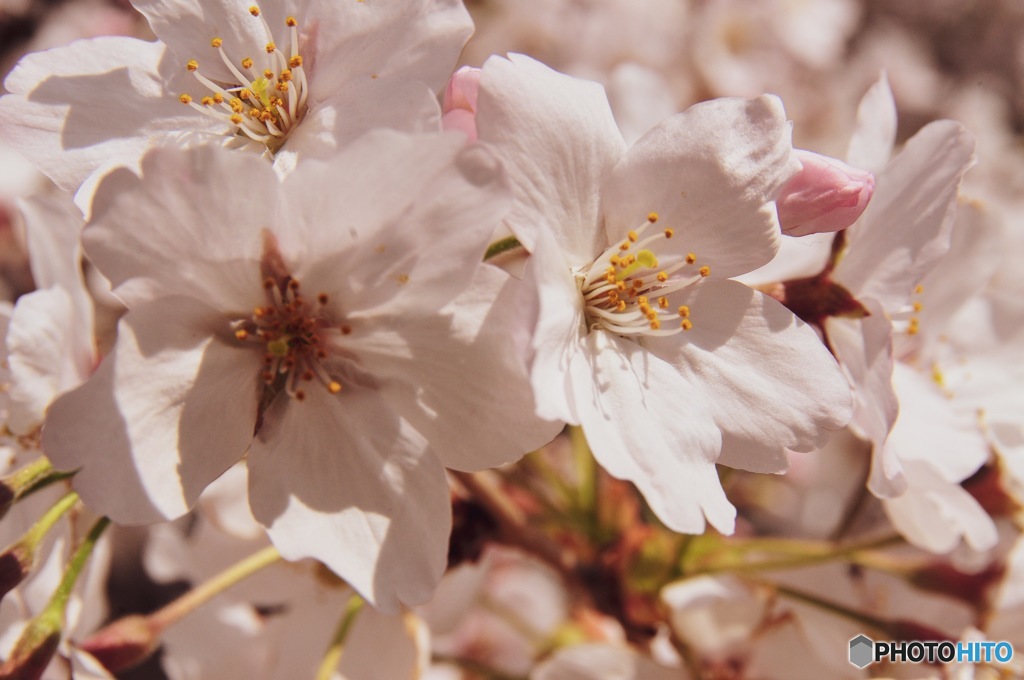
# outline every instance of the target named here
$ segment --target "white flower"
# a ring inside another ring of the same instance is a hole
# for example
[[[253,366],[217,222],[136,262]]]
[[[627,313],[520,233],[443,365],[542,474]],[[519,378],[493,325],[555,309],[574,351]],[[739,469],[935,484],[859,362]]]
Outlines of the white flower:
[[[536,356],[532,373],[541,416],[581,424],[597,459],[614,476],[635,482],[659,517],[677,531],[701,532],[705,515],[717,529],[731,532],[735,513],[717,480],[716,461],[759,471],[783,469],[785,447],[807,450],[823,443],[827,429],[841,426],[849,406],[849,390],[835,364],[812,331],[776,302],[726,277],[749,271],[772,259],[780,237],[772,196],[797,170],[781,105],[772,97],[712,101],[665,120],[627,151],[600,86],[560,75],[530,59],[513,54],[510,61],[494,57],[485,64],[478,101],[477,127],[481,141],[492,143],[507,163],[517,200],[507,223],[533,252],[531,264],[541,303],[534,343]]]
[[[330,162],[310,162],[280,182],[270,166],[217,148],[155,150],[143,158],[141,178],[123,168],[102,181],[83,240],[90,259],[110,280],[130,311],[121,321],[116,345],[87,384],[54,403],[43,430],[43,447],[58,468],[79,469],[74,482],[88,506],[122,523],[148,523],[184,514],[203,488],[248,452],[251,508],[285,558],[318,557],[382,609],[426,599],[443,571],[450,520],[449,494],[442,464],[468,471],[509,462],[553,435],[534,415],[524,371],[518,376],[504,327],[487,325],[487,305],[447,306],[473,280],[488,237],[509,205],[503,171],[483,147],[464,148],[462,135],[411,136],[379,130],[358,140]]]
[[[220,0],[137,0],[133,4],[148,20],[159,41],[150,42],[124,37],[101,37],[25,57],[4,84],[11,94],[0,100],[0,130],[63,189],[74,192],[99,169],[134,164],[150,146],[172,140],[246,146],[273,156],[280,171],[291,169],[299,157],[328,155],[371,128],[388,127],[413,131],[438,129],[438,107],[433,94],[442,87],[473,25],[458,0],[399,2],[336,2],[332,0],[288,0],[260,5]]]

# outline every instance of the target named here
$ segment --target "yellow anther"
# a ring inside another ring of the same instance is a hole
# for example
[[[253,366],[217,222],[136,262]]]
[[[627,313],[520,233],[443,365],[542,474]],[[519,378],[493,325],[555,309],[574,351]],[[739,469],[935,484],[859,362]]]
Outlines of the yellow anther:
[[[668,309],[669,302],[667,297],[662,296],[658,298],[658,304],[661,309]]]
[[[179,101],[184,104],[190,104],[192,101],[192,97],[187,94],[183,94],[179,96]]]
[[[615,274],[606,274],[605,276],[605,280],[609,283],[613,284],[616,283],[616,279],[614,275]]]
[[[264,78],[268,80],[273,79],[275,74],[274,73],[271,69],[266,69],[263,73]]]
[[[198,70],[199,65],[197,61],[193,59],[188,61],[185,68],[189,71],[194,72]]]
[[[642,307],[647,306],[649,302],[649,298],[645,296],[639,296],[637,299],[638,304]]]
[[[931,374],[932,380],[940,387],[945,387],[945,379],[943,374],[938,364],[933,364]]]
[[[276,50],[276,45],[273,41],[269,42],[265,45],[265,49],[268,54],[273,54]]]
[[[285,20],[285,24],[289,27],[293,27],[297,26],[297,21],[295,17],[293,16],[288,16]]]
[[[686,255],[686,256],[685,260],[687,264],[693,264],[697,261],[697,257],[695,253],[691,252]]]
[[[292,72],[288,69],[283,69],[279,77],[281,80],[286,82],[292,80]]]
[[[248,112],[249,118],[257,119],[261,118],[262,114],[260,110],[255,108],[251,108]]]
[[[656,278],[659,282],[663,283],[667,282],[669,277],[667,273],[663,271],[658,273]]]
[[[629,241],[634,243],[638,240],[639,236],[636,231],[630,230],[627,235]]]
[[[253,59],[249,57],[245,57],[241,62],[242,67],[246,69],[252,68],[254,64]]]
[[[619,245],[619,249],[624,251],[629,249],[630,245],[631,244],[627,241],[628,242],[624,242]]]
[[[639,290],[643,287],[643,283],[642,280],[636,279],[638,280],[633,280],[632,285],[633,289],[638,290]]]
[[[248,100],[252,97],[252,93],[248,88],[244,88],[239,91],[238,95],[240,99],[244,100]]]
[[[622,312],[626,310],[627,304],[624,300],[619,300],[616,304],[616,310],[620,312]]]
[[[252,16],[257,17],[260,15],[260,10],[258,6],[254,5],[253,5],[251,6],[250,6],[248,11]]]
[[[683,305],[677,308],[678,315],[682,318],[686,319],[685,318],[689,317],[690,313],[690,309],[687,305]]]
[[[298,68],[302,66],[303,62],[301,55],[296,55],[291,57],[288,62],[289,66],[293,69]]]
[[[286,92],[290,86],[287,82],[282,81],[277,83],[275,87],[276,90],[282,92]]]
[[[698,270],[701,277],[708,277],[712,271],[709,266],[705,265]]]
[[[200,101],[202,105],[207,106],[211,106],[214,102],[213,97],[209,96],[203,96]]]
[[[647,220],[651,223],[655,223],[658,221],[659,217],[658,213],[654,212],[650,212],[647,217]]]
[[[913,305],[913,310],[918,313],[922,311],[924,305],[920,302],[914,302]]]
[[[656,318],[652,318],[654,319],[650,319],[650,328],[653,330],[659,330],[661,326],[660,321]]]
[[[919,331],[919,320],[916,318],[910,318],[909,325],[907,331],[908,335],[916,335]]]
[[[338,393],[342,390],[342,386],[338,381],[333,381],[328,384],[328,389],[333,395]]]
[[[233,97],[229,102],[231,109],[236,113],[242,113],[244,110],[244,106],[242,100],[237,97]]]
[[[218,104],[219,104],[223,103],[224,99],[223,95],[222,94],[218,92],[219,93],[214,93],[213,98],[214,102]]]
[[[237,340],[243,341],[248,339],[249,335],[248,331],[244,329],[239,329],[235,331],[235,336]]]
[[[918,284],[915,288],[913,292],[916,294],[921,294],[923,293],[924,289],[923,285]]]
[[[218,37],[214,37],[211,41],[211,47],[218,48],[222,46],[223,42],[222,38]]]
[[[683,330],[687,331],[691,330],[693,326],[692,322],[689,319],[685,318],[681,321],[680,325]]]
[[[241,114],[236,113],[231,115],[230,119],[233,124],[237,125],[241,125],[243,121],[243,118]]]
[[[616,287],[619,291],[623,292],[626,290],[626,286],[625,282],[620,280],[615,283]]]
[[[664,235],[666,239],[671,239],[674,235],[674,230],[671,228],[666,228],[664,231]]]

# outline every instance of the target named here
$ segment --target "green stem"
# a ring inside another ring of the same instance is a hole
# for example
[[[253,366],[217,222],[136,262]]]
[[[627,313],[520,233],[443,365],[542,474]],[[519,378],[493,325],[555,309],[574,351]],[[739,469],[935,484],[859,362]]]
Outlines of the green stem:
[[[838,616],[849,619],[872,628],[878,633],[887,634],[890,628],[890,623],[883,619],[859,612],[839,604],[825,600],[812,595],[770,582],[750,579],[755,583],[773,589],[781,595],[818,608]]]
[[[712,564],[708,566],[695,568],[686,573],[686,577],[722,573],[740,573],[797,568],[819,564],[835,560],[846,559],[856,562],[872,563],[872,558],[864,553],[903,543],[903,538],[898,535],[888,535],[884,537],[845,545],[829,542],[808,541],[796,539],[757,539],[741,543],[730,542],[730,557],[736,553],[763,552],[787,554],[791,556],[777,559],[765,559],[739,563]]]
[[[484,261],[488,260],[501,254],[522,246],[522,245],[514,236],[510,236],[492,243],[488,247],[483,258]]]
[[[160,630],[177,622],[196,609],[229,588],[262,569],[282,559],[276,548],[269,546],[229,567],[209,580],[199,585],[149,616],[151,622]]]
[[[356,619],[364,604],[363,598],[354,593],[347,603],[345,611],[315,676],[315,680],[329,680],[340,663],[346,640]]]
[[[66,514],[79,501],[79,495],[71,490],[49,509],[43,515],[24,535],[21,541],[30,544],[34,549],[62,516]]]
[[[58,587],[47,606],[47,611],[54,615],[57,611],[62,618],[71,594],[82,570],[88,562],[98,541],[111,522],[107,517],[102,517],[96,521],[75,552]],[[77,494],[72,493],[67,496],[74,495],[77,501]]]

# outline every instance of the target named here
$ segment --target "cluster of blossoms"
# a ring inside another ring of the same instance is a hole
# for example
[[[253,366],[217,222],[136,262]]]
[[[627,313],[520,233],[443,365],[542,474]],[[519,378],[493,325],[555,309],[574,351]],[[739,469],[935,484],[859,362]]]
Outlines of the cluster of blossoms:
[[[1024,310],[1013,202],[992,178],[975,190],[995,202],[989,209],[966,190],[980,141],[953,119],[934,120],[900,139],[894,91],[904,67],[825,89],[862,10],[854,0],[784,3],[651,1],[646,16],[617,0],[586,17],[570,2],[488,2],[478,6],[481,37],[464,52],[475,22],[460,0],[132,0],[90,37],[25,55],[7,76],[0,102],[0,144],[25,158],[41,187],[0,206],[0,533],[0,678],[110,678],[143,662],[153,677],[602,679],[872,677],[906,669],[850,665],[846,643],[860,633],[884,640],[1005,640],[1019,645],[1024,549],[1018,526],[1024,495]],[[1022,669],[974,660],[912,677],[981,678]],[[111,617],[135,586],[156,604]],[[536,36],[580,27],[576,48]],[[843,113],[816,126],[828,105]]]

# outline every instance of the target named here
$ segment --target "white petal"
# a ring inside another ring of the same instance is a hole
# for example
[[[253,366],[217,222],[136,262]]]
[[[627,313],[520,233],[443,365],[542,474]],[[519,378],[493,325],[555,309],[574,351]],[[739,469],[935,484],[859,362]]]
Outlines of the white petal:
[[[95,361],[92,339],[91,315],[88,322],[82,325],[75,299],[62,287],[57,286],[22,296],[15,307],[7,335],[8,360],[11,372],[10,411],[8,425],[16,434],[28,434],[41,424],[47,407],[60,394],[81,384],[91,375]]]
[[[219,322],[215,310],[189,298],[168,298],[133,309],[120,322],[117,344],[88,383],[58,399],[49,410],[43,432],[43,450],[59,470],[79,469],[73,484],[91,510],[126,524],[138,524],[176,517],[186,512],[206,486],[242,456],[253,435],[261,364],[260,353],[236,348],[211,334]]]
[[[196,82],[187,83],[183,62],[180,74],[168,78],[159,70],[166,54],[164,45],[123,37],[101,37],[26,56],[4,83],[11,94],[0,99],[0,133],[65,191],[73,192],[98,168],[135,164],[155,138],[171,139],[184,130],[207,131],[226,129],[225,125],[182,105],[177,99],[188,83],[195,90]]]
[[[402,603],[411,604],[425,602],[444,571],[451,520],[448,487],[443,469],[421,436],[399,417],[381,397],[367,387],[333,396],[324,391],[309,395],[303,402],[278,403],[266,416],[264,427],[249,453],[249,497],[255,518],[267,527],[271,540],[287,559],[313,557],[322,561],[382,611],[394,614]]]
[[[659,518],[676,532],[703,533],[706,518],[722,533],[732,533],[736,511],[726,498],[719,481],[715,465],[721,446],[721,435],[707,411],[702,397],[671,366],[633,342],[612,336],[604,331],[593,331],[586,337],[586,351],[573,355],[571,369],[575,399],[586,438],[596,459],[614,477],[633,481]]]
[[[862,98],[858,107],[856,125],[848,147],[846,161],[852,165],[873,172],[878,173],[884,168],[892,153],[896,137],[897,127],[897,114],[894,100],[885,72],[872,86]]]
[[[279,183],[270,166],[243,154],[216,147],[203,147],[185,150],[156,148],[143,158],[141,178],[125,168],[115,171],[102,180],[93,203],[93,219],[82,234],[86,254],[115,287],[114,292],[130,306],[165,295],[190,295],[224,311],[250,313],[253,306],[264,303],[260,265],[263,246],[261,231],[276,224]]]
[[[462,134],[408,135],[380,129],[360,138],[329,162],[309,161],[290,175],[285,182],[289,218],[287,227],[277,230],[283,253],[298,264],[293,273],[311,290],[345,291],[345,300],[336,300],[338,311],[357,325],[360,319],[430,314],[452,300],[467,287],[486,249],[489,237],[509,208],[511,199],[502,168],[491,152],[481,145],[466,146]]]
[[[607,245],[599,223],[599,190],[603,180],[625,151],[625,144],[613,118],[606,96],[600,85],[561,74],[526,56],[511,54],[510,59],[494,56],[485,63],[481,79],[476,120],[479,140],[493,145],[508,170],[517,202],[507,224],[526,247],[532,251],[536,230],[543,228],[550,232],[572,266],[579,266],[589,263]]]
[[[719,99],[700,104],[667,119],[644,135],[629,151],[607,179],[602,190],[602,204],[609,243],[622,239],[628,230],[638,227],[652,211],[661,216],[656,228],[671,227],[676,236],[659,247],[682,253],[695,252],[700,264],[708,264],[715,276],[731,276],[748,272],[770,261],[779,247],[780,229],[773,200],[780,187],[801,168],[792,151],[790,130],[779,98],[766,95],[753,100]]]
[[[877,302],[869,299],[862,302],[871,314],[861,319],[851,319],[832,317],[826,320],[825,330],[830,344],[854,389],[854,409],[850,427],[855,433],[871,442],[874,450],[869,486],[874,494],[885,497],[899,494],[905,487],[902,469],[897,458],[885,449],[883,445],[896,419],[899,407],[892,380],[894,362],[892,346],[892,325]]]
[[[473,30],[473,23],[463,3],[458,0],[406,0],[400,3],[340,3],[333,0],[320,0],[309,3],[308,21],[319,33],[315,46],[311,78],[311,97],[326,98],[342,92],[353,77],[377,76],[385,80],[396,78],[421,81],[434,93],[440,92],[454,69],[460,52]]]
[[[883,499],[885,511],[895,528],[912,544],[934,553],[947,553],[956,547],[961,537],[975,550],[987,550],[997,545],[998,535],[994,522],[976,500],[958,484],[947,481],[928,462],[912,461],[904,464],[909,482],[906,492],[899,497]]]
[[[422,82],[366,77],[348,82],[341,93],[312,107],[302,120],[290,133],[286,143],[274,156],[274,164],[279,173],[284,169],[292,170],[300,158],[329,158],[348,145],[360,135],[374,128],[382,127],[410,132],[436,132],[440,130],[440,108],[434,95]]]
[[[695,398],[699,398],[722,431],[722,455],[718,462],[755,471],[778,471],[784,468],[783,448],[806,452],[824,445],[829,432],[845,425],[851,415],[852,399],[848,382],[813,330],[774,300],[737,282],[708,279],[671,298],[671,307],[684,304],[690,308],[691,329],[669,337],[644,339],[644,345],[677,368]]]
[[[962,125],[951,121],[936,121],[926,126],[907,142],[904,148],[876,178],[876,192],[859,221],[847,231],[847,250],[832,276],[863,302],[865,297],[875,297],[890,314],[905,304],[913,289],[949,247],[950,236],[956,212],[957,191],[963,175],[973,162],[974,139]]]
[[[525,364],[532,318],[522,318],[519,311],[530,304],[528,287],[493,266],[479,268],[472,287],[439,315],[423,318],[391,319],[387,328],[370,328],[364,333],[356,331],[346,338],[346,346],[359,356],[362,366],[376,378],[385,380],[382,389],[390,402],[429,440],[445,467],[471,471],[507,464],[550,441],[563,428],[561,423],[538,419]]]
[[[531,375],[539,417],[551,420],[560,420],[573,424],[579,424],[571,383],[570,365],[574,354],[581,351],[581,332],[584,327],[583,302],[568,264],[562,257],[562,252],[547,232],[539,232],[537,244],[527,264],[525,279],[534,287],[539,305],[537,320],[533,338],[534,356]]]

